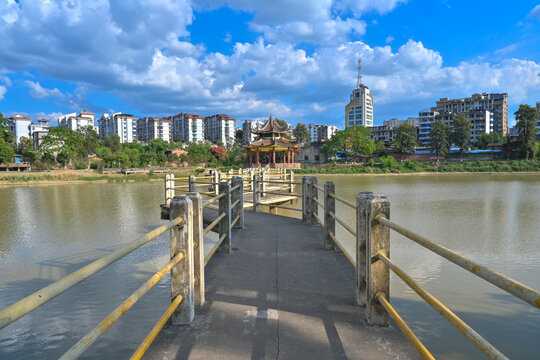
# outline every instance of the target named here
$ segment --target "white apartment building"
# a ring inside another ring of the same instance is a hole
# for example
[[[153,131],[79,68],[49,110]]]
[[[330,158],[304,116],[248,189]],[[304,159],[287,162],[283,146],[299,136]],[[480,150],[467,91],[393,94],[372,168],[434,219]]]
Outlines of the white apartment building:
[[[137,139],[136,132],[136,120],[134,116],[129,114],[123,114],[120,112],[111,115],[105,114],[98,120],[99,126],[99,136],[102,140],[109,136],[116,134],[119,136],[121,143],[130,143]]]
[[[454,129],[453,117],[458,114],[457,113],[445,111],[439,112],[433,108],[429,110],[427,109],[419,112],[420,125],[419,130],[419,140],[425,145],[429,144],[430,139],[429,134],[433,122],[439,120],[448,125],[452,133]],[[481,134],[493,132],[493,112],[486,110],[476,109],[465,112],[465,116],[472,124],[470,140],[472,144],[476,143]]]
[[[19,145],[20,140],[22,137],[31,138],[30,127],[31,123],[30,119],[19,114],[17,114],[9,118],[9,122],[10,130],[11,134],[15,137],[16,145]]]
[[[393,118],[388,120],[384,120],[383,122],[383,126],[386,126],[396,128],[400,126],[400,125],[404,123],[408,123],[416,127],[419,127],[419,123],[420,119],[417,117],[409,117],[405,120],[398,120],[397,118]]]
[[[44,137],[48,134],[49,130],[49,120],[47,119],[42,118],[42,119],[37,120],[37,124],[32,123],[29,125],[31,137],[33,142],[33,146],[34,150],[38,150],[38,149],[41,144]]]
[[[210,141],[216,143],[214,142],[220,141],[226,144],[232,144],[235,140],[236,119],[232,118],[227,115],[220,114],[209,116],[204,118],[205,128],[205,138]]]
[[[313,123],[307,125],[308,130],[310,134],[311,142],[323,142],[330,139],[334,135],[338,129],[336,126],[322,125],[317,125]]]
[[[350,101],[345,108],[345,127],[356,125],[360,125],[366,127],[372,127],[374,123],[373,112],[373,97],[368,87],[362,83],[361,72],[361,59],[358,59],[358,75],[356,88],[353,91],[350,96]]]
[[[61,126],[66,127],[74,131],[78,131],[84,127],[90,126],[95,129],[95,114],[89,112],[88,113],[86,109],[78,114],[74,113],[63,115],[58,118],[58,125]]]
[[[205,129],[204,118],[195,114],[181,113],[176,115],[163,118],[171,121],[172,139],[177,140],[178,139],[185,143],[193,142],[197,142],[204,141],[205,137]]]
[[[169,142],[171,139],[171,121],[167,119],[163,119],[155,117],[146,117],[136,120],[136,132],[138,141],[143,142],[148,142],[153,139],[160,139]]]
[[[245,120],[242,127],[243,132],[243,136],[242,143],[246,145],[251,143],[251,142],[255,141],[256,136],[254,132],[259,130],[263,124],[264,123],[259,121]]]

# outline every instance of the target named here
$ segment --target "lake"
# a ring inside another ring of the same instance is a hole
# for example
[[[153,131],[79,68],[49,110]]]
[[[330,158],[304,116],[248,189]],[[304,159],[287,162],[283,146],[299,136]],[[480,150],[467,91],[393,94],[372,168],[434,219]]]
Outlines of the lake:
[[[162,224],[159,218],[159,205],[163,200],[163,183],[130,183],[126,184],[86,184],[21,187],[0,187],[0,284],[0,308],[7,306]],[[443,175],[378,176],[319,176],[319,184],[334,180],[337,194],[354,202],[357,191],[368,190],[387,195],[390,201],[392,220],[497,271],[536,289],[540,288],[540,175]],[[168,261],[168,234],[158,238],[43,306],[0,331],[0,359],[57,358],[69,348]],[[538,359],[540,329],[540,311],[504,292],[398,234],[391,231],[391,259],[496,347],[511,358]],[[425,303],[397,277],[391,276],[391,303],[437,359],[460,359],[483,358],[482,354],[445,320]],[[167,275],[104,335],[89,349],[84,359],[128,358],[170,303],[169,279]],[[349,224],[354,225],[354,213],[338,202],[336,213]],[[353,238],[337,223],[337,236],[353,247]]]

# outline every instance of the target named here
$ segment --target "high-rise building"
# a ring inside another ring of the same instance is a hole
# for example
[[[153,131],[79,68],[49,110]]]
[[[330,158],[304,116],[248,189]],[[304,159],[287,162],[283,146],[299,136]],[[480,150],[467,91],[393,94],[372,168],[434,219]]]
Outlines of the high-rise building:
[[[446,112],[450,112],[454,114],[461,113],[467,113],[472,110],[489,110],[493,115],[493,131],[506,135],[508,130],[508,93],[483,93],[481,94],[473,94],[471,97],[455,99],[443,98],[436,102],[436,107],[431,109],[440,113]]]
[[[373,127],[373,97],[368,87],[362,83],[361,72],[361,59],[358,59],[358,75],[356,88],[353,91],[350,96],[350,101],[345,108],[345,127],[355,125],[359,125],[367,127]]]
[[[98,120],[99,126],[99,136],[102,140],[109,136],[116,134],[119,136],[121,143],[130,143],[137,139],[136,132],[136,120],[134,116],[129,114],[123,114],[120,112],[111,115],[105,114]]]
[[[194,114],[181,113],[176,115],[167,117],[166,119],[171,121],[172,135],[172,139],[175,140],[179,139],[183,142],[187,143],[192,142],[199,142],[205,140],[204,123],[204,118]]]
[[[145,117],[137,120],[136,125],[137,140],[143,142],[148,142],[153,139],[160,139],[169,142],[171,139],[171,121],[167,119],[163,119],[155,117]]]
[[[33,146],[34,150],[38,150],[38,149],[42,142],[44,137],[48,135],[49,129],[49,119],[42,118],[42,119],[37,120],[37,124],[32,123],[29,125],[30,133],[33,142]]]
[[[397,118],[393,118],[388,120],[384,120],[383,122],[383,126],[387,126],[395,128],[399,127],[400,125],[404,123],[408,123],[416,127],[420,126],[419,125],[419,118],[417,117],[409,117],[405,120],[398,120]]]
[[[256,136],[255,132],[256,132],[262,127],[263,123],[259,121],[245,120],[242,126],[243,135],[242,142],[245,145],[249,144],[254,141],[255,141]]]
[[[318,125],[313,123],[307,125],[308,131],[310,134],[311,142],[323,142],[328,140],[335,134],[338,129],[336,126],[322,125]]]
[[[31,123],[30,119],[19,114],[17,114],[9,118],[10,132],[15,138],[17,146],[19,145],[20,139],[23,137],[27,138],[31,138],[30,127]]]
[[[234,142],[235,138],[236,121],[235,119],[223,114],[218,114],[216,115],[208,116],[204,118],[205,128],[205,138],[210,141],[213,142],[221,141],[225,144],[230,144]]]
[[[89,112],[88,113],[86,109],[78,114],[74,113],[63,115],[58,118],[58,125],[60,126],[67,127],[73,131],[77,131],[84,127],[90,126],[95,129],[95,114]]]

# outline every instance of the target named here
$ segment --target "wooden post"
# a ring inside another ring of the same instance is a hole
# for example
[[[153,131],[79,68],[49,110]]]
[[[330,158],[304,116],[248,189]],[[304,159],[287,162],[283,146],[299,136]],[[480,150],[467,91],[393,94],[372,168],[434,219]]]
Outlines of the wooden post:
[[[363,204],[366,198],[370,197],[373,193],[370,191],[363,191],[358,193],[356,200],[356,232],[357,236],[356,243],[357,244],[356,249],[356,301],[358,305],[365,307],[367,303],[367,292],[366,263],[367,256],[366,255],[366,245],[368,230],[368,222],[365,210],[368,204]]]
[[[219,223],[219,237],[225,236],[218,250],[225,252],[230,253],[231,249],[231,197],[230,184],[227,182],[221,182],[219,185],[219,190],[220,194],[224,193],[226,195],[219,199],[219,208],[218,215],[225,214],[225,216]]]
[[[253,211],[259,213],[257,212],[261,212],[261,207],[260,203],[261,199],[261,195],[259,191],[260,189],[260,174],[259,176],[258,174],[253,176]]]
[[[310,178],[310,193],[311,191],[310,198],[310,221],[312,225],[317,225],[318,223],[317,219],[316,219],[315,215],[318,215],[318,210],[319,206],[318,205],[315,201],[315,199],[318,199],[318,189],[314,186],[317,185],[318,181],[317,177],[313,176],[311,177]]]
[[[243,197],[244,199],[243,188],[243,178],[239,177],[233,177],[231,186],[234,187],[239,184],[239,189],[235,190],[231,196],[231,204],[239,200],[241,201],[231,210],[232,215],[231,216],[231,223],[238,216],[240,216],[239,220],[235,223],[235,228],[244,228],[244,205],[243,207],[244,202]]]
[[[190,175],[189,177],[188,184],[188,191],[191,192],[196,192],[196,179],[194,175]]]
[[[194,277],[195,281],[194,288],[195,288],[194,295],[194,302],[196,306],[202,306],[205,301],[205,289],[204,272],[205,260],[204,256],[203,219],[203,215],[202,198],[200,194],[196,192],[191,192],[187,194],[193,204],[193,239]]]
[[[302,222],[308,222],[310,217],[309,212],[309,203],[310,205],[309,197],[310,193],[308,187],[309,189],[309,176],[303,176],[302,179]]]
[[[335,237],[335,219],[328,214],[331,212],[336,213],[335,206],[335,199],[328,194],[331,193],[335,193],[335,186],[333,182],[326,182],[324,186],[324,222],[326,233],[324,244],[324,249],[329,250],[333,250],[335,247],[334,241],[332,239],[329,234],[333,234]]]
[[[183,216],[185,220],[184,225],[171,228],[170,233],[170,257],[171,259],[180,252],[184,252],[185,256],[184,259],[171,269],[171,301],[175,299],[178,295],[183,295],[184,299],[172,315],[172,325],[190,325],[194,318],[194,270],[193,247],[193,205],[191,200],[186,196],[179,196],[172,199],[170,205],[170,219],[172,220],[179,216]]]
[[[381,261],[374,257],[378,251],[383,251],[387,257],[390,257],[390,229],[377,222],[375,219],[377,215],[381,214],[390,219],[390,207],[388,199],[384,195],[371,194],[361,198],[361,213],[365,213],[366,223],[365,235],[366,241],[365,261],[366,291],[366,319],[368,323],[373,326],[389,326],[389,316],[385,309],[378,301],[376,297],[378,293],[383,293],[388,301],[390,299],[389,288],[390,276],[388,267]]]

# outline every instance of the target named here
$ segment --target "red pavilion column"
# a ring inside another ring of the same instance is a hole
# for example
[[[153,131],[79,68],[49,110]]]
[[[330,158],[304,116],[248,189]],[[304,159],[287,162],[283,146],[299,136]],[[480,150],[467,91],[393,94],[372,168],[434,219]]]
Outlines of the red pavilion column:
[[[259,149],[257,149],[255,153],[256,157],[255,155],[256,159],[256,164],[258,167],[259,163]]]
[[[275,147],[272,152],[272,160],[274,165],[276,164],[276,160],[275,153],[276,152],[275,149]]]

